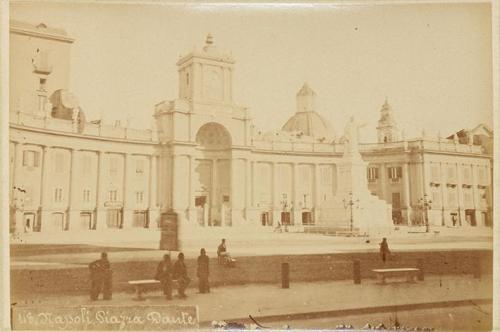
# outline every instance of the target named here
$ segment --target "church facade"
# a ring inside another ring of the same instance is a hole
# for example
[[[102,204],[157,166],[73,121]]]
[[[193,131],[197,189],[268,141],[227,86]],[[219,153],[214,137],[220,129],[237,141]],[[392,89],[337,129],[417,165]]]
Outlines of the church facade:
[[[316,93],[306,84],[297,92],[295,113],[280,129],[270,133],[263,133],[254,126],[248,109],[237,104],[233,97],[234,58],[216,48],[212,35],[208,36],[203,47],[180,58],[177,63],[179,92],[177,99],[157,102],[152,113],[155,125],[151,130],[137,130],[121,124],[107,125],[99,121],[88,121],[75,96],[69,90],[71,38],[62,30],[19,22],[11,22],[10,87],[10,224],[12,233],[38,232],[93,231],[111,228],[122,229],[143,228],[158,229],[162,215],[175,211],[179,222],[193,230],[205,227],[272,227],[281,224],[300,230],[319,227],[324,203],[336,195],[339,174],[337,167],[344,153],[343,135],[335,133],[331,125],[315,108]],[[394,111],[387,101],[381,106],[377,142],[359,144],[359,152],[367,165],[366,176],[369,191],[391,207],[394,225],[445,227],[492,227],[492,130],[484,125],[462,130],[446,138],[419,137],[410,139],[402,136]],[[356,202],[356,197],[346,197],[346,214],[350,213],[348,202]]]

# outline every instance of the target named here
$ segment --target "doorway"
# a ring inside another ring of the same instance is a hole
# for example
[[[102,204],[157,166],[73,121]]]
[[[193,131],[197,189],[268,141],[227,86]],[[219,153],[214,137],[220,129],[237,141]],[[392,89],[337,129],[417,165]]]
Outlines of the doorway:
[[[82,212],[80,215],[80,229],[83,230],[91,230],[93,229],[92,224],[92,214],[89,212]]]
[[[281,212],[281,224],[284,225],[291,225],[290,219],[291,220],[290,216],[290,212]]]
[[[312,217],[312,213],[308,211],[304,212],[302,212],[302,224],[305,225],[311,225],[313,224]]]
[[[120,209],[108,209],[107,212],[107,218],[106,223],[108,228],[121,228],[122,226],[122,210]]]
[[[475,211],[474,209],[466,209],[465,212],[465,218],[467,222],[470,226],[476,226]]]
[[[33,213],[25,213],[24,216],[24,223],[23,221],[24,227],[24,232],[27,233],[34,231],[35,231],[35,214]]]
[[[53,213],[52,216],[52,227],[54,231],[63,231],[65,230],[64,219],[64,214],[62,213]]]
[[[269,212],[264,212],[262,213],[261,214],[261,220],[262,226],[266,226],[269,225]]]
[[[205,226],[205,220],[207,196],[197,196],[195,198],[196,218],[198,225],[203,226]]]
[[[142,228],[147,228],[149,227],[148,216],[147,211],[134,211],[133,218],[133,227]]]

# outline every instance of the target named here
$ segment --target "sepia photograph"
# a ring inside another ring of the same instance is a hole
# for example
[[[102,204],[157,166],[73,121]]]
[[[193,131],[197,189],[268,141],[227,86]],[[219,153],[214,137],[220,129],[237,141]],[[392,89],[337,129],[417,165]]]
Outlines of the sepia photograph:
[[[3,153],[5,209],[2,213],[4,265],[5,320],[11,330],[57,331],[68,330],[180,330],[495,331],[494,282],[494,138],[495,90],[497,3],[486,1],[337,1],[320,3],[88,1],[8,1],[1,54],[9,59],[2,79],[9,84],[3,110],[5,149]]]

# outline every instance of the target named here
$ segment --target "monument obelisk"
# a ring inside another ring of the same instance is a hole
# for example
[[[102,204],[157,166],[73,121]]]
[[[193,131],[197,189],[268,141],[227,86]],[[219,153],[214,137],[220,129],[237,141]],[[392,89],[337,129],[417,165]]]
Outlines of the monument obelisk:
[[[344,135],[345,139],[343,156],[341,160],[337,165],[337,190],[335,195],[332,199],[324,201],[321,206],[320,225],[330,226],[335,229],[344,230],[352,230],[361,234],[385,233],[391,230],[392,224],[392,215],[391,206],[384,201],[373,195],[369,192],[367,181],[367,163],[363,160],[359,151],[359,125],[352,116],[345,128]]]

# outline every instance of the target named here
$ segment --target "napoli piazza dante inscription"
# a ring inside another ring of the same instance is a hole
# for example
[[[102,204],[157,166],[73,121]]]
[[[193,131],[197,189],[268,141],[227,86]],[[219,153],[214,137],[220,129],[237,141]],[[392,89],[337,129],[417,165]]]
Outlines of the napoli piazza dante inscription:
[[[71,307],[55,306],[40,307],[18,306],[12,307],[12,324],[13,330],[47,330],[51,331],[58,330],[166,330],[195,329],[199,327],[198,306],[178,305],[166,306],[156,305],[149,306],[75,306]]]

